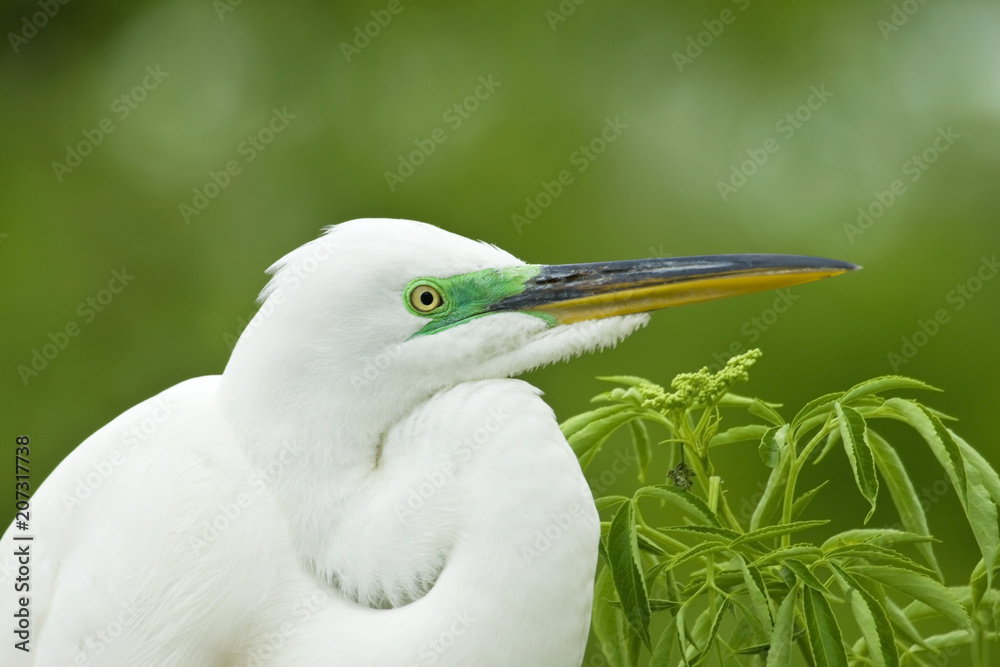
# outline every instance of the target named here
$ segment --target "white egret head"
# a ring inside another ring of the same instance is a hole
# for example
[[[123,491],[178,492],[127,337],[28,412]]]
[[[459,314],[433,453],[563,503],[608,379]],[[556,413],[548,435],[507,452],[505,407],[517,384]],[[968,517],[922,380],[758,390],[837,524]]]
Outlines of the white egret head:
[[[389,219],[362,219],[331,226],[323,236],[291,252],[270,268],[273,278],[261,295],[262,307],[239,342],[226,373],[228,381],[250,387],[268,386],[269,413],[282,403],[289,414],[316,400],[338,402],[327,411],[362,402],[369,412],[386,418],[443,388],[469,380],[513,376],[533,368],[616,343],[647,322],[650,310],[806,282],[842,273],[857,267],[840,261],[784,255],[726,255],[551,266],[527,264],[495,246],[463,237],[424,223]],[[372,427],[381,427],[383,420],[375,418]]]

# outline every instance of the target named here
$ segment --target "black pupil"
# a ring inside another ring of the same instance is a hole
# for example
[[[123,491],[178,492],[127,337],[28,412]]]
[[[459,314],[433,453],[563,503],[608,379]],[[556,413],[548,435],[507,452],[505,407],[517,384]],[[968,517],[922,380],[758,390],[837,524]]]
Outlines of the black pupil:
[[[428,290],[424,290],[420,295],[420,300],[422,304],[426,306],[430,306],[434,301],[434,295]]]

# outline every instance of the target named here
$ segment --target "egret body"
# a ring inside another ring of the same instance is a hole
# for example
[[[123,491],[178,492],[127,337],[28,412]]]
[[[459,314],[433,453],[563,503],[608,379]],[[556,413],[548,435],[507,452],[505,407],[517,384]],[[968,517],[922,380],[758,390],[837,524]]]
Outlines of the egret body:
[[[577,667],[581,663],[588,631],[600,525],[584,475],[538,390],[511,377],[535,367],[615,344],[646,322],[651,309],[814,280],[854,268],[831,260],[771,255],[716,256],[557,266],[528,265],[493,246],[407,220],[358,220],[339,225],[275,263],[258,312],[242,334],[222,375],[184,381],[122,414],[79,445],[32,496],[29,654],[3,646],[4,664],[42,666],[85,665],[137,666],[308,665],[407,667],[412,665]],[[18,605],[11,592],[20,533],[12,525],[2,539],[0,611],[9,622]]]

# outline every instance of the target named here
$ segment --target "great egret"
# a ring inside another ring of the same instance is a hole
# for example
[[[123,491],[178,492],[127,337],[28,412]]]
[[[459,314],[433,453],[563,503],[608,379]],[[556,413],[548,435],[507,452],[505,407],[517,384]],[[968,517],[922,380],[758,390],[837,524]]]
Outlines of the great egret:
[[[802,283],[857,268],[832,260],[776,255],[730,255],[551,266],[527,265],[501,249],[413,221],[372,219],[339,224],[272,265],[259,310],[242,335],[223,374],[185,381],[133,407],[88,438],[59,465],[31,499],[31,542],[12,525],[2,539],[2,617],[17,625],[29,611],[29,653],[12,648],[8,630],[3,665],[102,665],[124,666],[315,665],[394,667],[425,665],[569,667],[581,664],[588,631],[600,525],[584,475],[538,390],[509,376],[618,342],[646,322],[652,309]],[[16,595],[11,586],[26,559],[29,563],[28,589]]]

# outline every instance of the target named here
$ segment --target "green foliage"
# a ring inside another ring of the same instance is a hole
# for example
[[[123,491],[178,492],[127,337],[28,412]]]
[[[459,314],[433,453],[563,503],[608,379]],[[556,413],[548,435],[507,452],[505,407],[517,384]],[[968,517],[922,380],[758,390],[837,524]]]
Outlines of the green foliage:
[[[898,376],[880,377],[810,401],[788,422],[775,404],[730,393],[762,354],[754,350],[733,358],[722,371],[679,374],[667,389],[641,377],[619,376],[600,379],[621,385],[592,399],[602,406],[563,422],[563,430],[586,471],[609,437],[621,428],[630,433],[639,466],[637,487],[631,497],[609,495],[596,500],[598,509],[610,518],[602,523],[601,566],[595,590],[593,627],[605,656],[613,667],[723,665],[788,666],[793,664],[898,666],[936,664],[934,654],[967,646],[975,666],[988,664],[988,645],[996,640],[1000,616],[1000,593],[993,585],[1000,549],[998,526],[1000,479],[989,463],[945,424],[950,418],[915,400],[885,395],[902,390],[937,391],[920,381]],[[895,446],[872,425],[886,419],[906,423],[925,441],[954,487],[982,557],[964,586],[945,585],[923,508]],[[826,483],[801,493],[797,484],[804,465],[822,463],[838,446],[844,449],[859,493],[872,507],[863,521],[867,525],[886,490],[903,529],[856,528],[834,534],[822,532],[828,518],[802,519],[811,500],[823,492]],[[731,446],[756,446],[769,478],[746,526],[732,512],[711,459]],[[655,502],[670,507],[674,525],[651,526],[641,509]],[[673,462],[668,484],[646,484],[652,462],[665,455]],[[720,429],[723,410],[743,411],[754,423]],[[658,443],[652,434],[666,432]],[[819,541],[801,541],[803,534]]]

